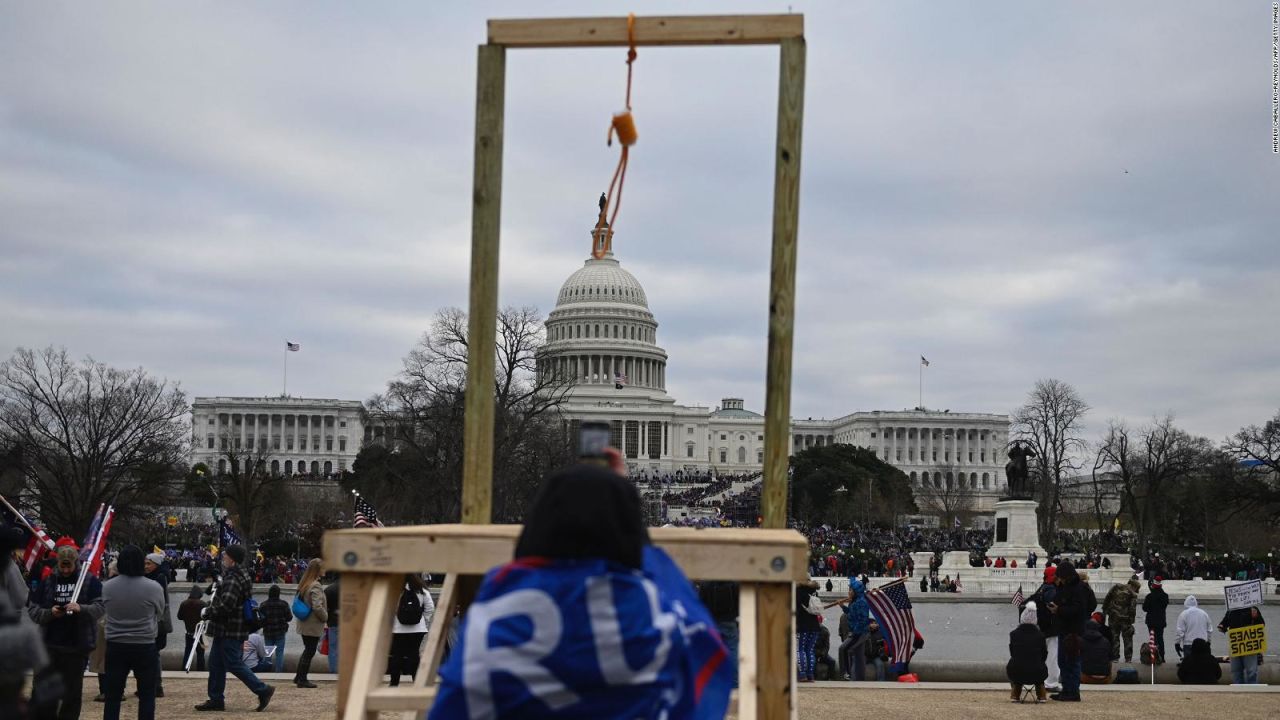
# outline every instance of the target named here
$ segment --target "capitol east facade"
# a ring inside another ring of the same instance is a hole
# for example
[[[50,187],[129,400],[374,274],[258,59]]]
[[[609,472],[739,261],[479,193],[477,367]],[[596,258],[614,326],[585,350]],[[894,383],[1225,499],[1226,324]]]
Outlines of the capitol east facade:
[[[613,445],[620,449],[631,472],[637,475],[704,473],[733,474],[758,472],[762,468],[764,449],[764,416],[745,407],[742,398],[724,398],[718,407],[681,405],[665,391],[669,357],[658,341],[659,323],[650,310],[643,286],[621,263],[612,251],[612,233],[599,222],[592,232],[593,254],[564,282],[546,322],[546,343],[538,357],[538,372],[568,385],[562,410],[572,426],[584,421],[606,422],[612,427]],[[835,419],[792,420],[788,446],[791,454],[816,446],[840,443],[872,448],[880,458],[906,472],[915,487],[961,487],[975,492],[978,500],[975,511],[988,511],[1005,486],[1003,467],[1010,419],[1004,414],[942,412],[919,409],[853,412]]]

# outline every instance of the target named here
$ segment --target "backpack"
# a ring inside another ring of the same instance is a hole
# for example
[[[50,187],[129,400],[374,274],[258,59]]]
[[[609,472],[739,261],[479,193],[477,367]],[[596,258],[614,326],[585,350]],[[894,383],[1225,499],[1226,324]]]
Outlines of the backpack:
[[[243,619],[245,628],[251,633],[262,628],[265,622],[265,615],[263,611],[260,607],[258,601],[251,596],[243,602]]]
[[[409,626],[417,625],[422,620],[424,613],[423,605],[417,593],[405,587],[400,597],[396,613],[396,618],[402,625]]]

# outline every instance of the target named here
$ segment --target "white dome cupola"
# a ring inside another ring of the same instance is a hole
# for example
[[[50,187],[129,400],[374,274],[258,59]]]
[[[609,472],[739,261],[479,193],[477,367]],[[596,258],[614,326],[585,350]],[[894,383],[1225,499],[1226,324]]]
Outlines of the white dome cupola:
[[[549,313],[546,323],[547,342],[539,356],[539,372],[552,373],[575,385],[605,386],[612,392],[665,392],[665,369],[667,354],[656,342],[657,322],[648,307],[647,297],[641,283],[623,267],[612,251],[613,233],[605,221],[602,212],[591,232],[593,254],[561,286],[554,311]]]

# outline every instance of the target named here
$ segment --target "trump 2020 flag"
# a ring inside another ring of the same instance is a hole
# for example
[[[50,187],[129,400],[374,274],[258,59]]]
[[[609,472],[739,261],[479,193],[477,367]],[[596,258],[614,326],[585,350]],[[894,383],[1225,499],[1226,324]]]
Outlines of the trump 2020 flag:
[[[679,720],[718,720],[726,714],[733,678],[733,664],[709,614],[678,567],[661,549],[646,546],[643,570],[638,571],[600,559],[567,560],[525,556],[488,573],[461,625],[458,642],[440,673],[440,688],[428,719],[553,718],[559,719],[644,718]]]

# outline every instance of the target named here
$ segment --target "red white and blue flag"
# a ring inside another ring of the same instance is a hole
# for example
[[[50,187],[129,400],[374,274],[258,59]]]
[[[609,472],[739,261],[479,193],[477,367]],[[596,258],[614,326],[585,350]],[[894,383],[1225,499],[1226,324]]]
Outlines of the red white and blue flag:
[[[297,352],[295,351],[300,351],[300,343],[293,343],[289,341],[286,341],[287,350]]]
[[[43,530],[39,525],[29,520],[0,495],[0,516],[23,533],[21,561],[28,573],[46,552],[55,548],[55,543]]]
[[[902,665],[909,663],[914,652],[915,624],[911,603],[906,588],[905,577],[867,592],[866,599],[885,637],[891,662]]]

